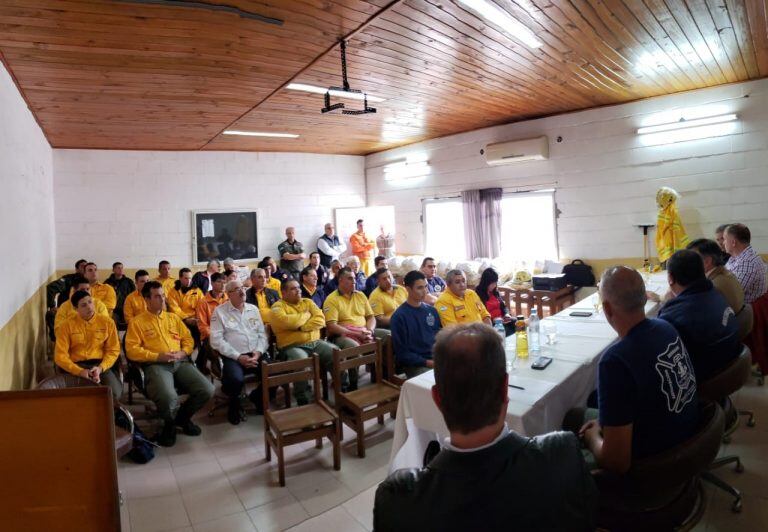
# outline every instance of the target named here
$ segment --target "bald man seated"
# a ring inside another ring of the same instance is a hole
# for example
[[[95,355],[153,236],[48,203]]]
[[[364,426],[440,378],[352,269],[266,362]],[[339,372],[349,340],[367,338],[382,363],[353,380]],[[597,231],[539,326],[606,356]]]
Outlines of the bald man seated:
[[[693,366],[682,340],[673,326],[665,320],[647,318],[644,309],[647,300],[644,283],[638,272],[625,266],[615,266],[605,270],[600,283],[600,292],[607,321],[618,334],[619,340],[606,349],[598,365],[598,411],[587,410],[581,421],[573,410],[567,415],[565,427],[578,433],[593,456],[596,467],[620,474],[627,472],[633,461],[657,454],[681,443],[693,435],[697,428],[698,416],[696,378]]]

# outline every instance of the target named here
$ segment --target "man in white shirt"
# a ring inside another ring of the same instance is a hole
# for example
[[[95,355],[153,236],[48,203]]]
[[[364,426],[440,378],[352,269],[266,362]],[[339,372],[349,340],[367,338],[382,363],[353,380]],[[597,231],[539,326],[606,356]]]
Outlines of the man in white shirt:
[[[235,425],[239,424],[242,418],[240,397],[244,384],[245,373],[254,373],[260,376],[260,365],[262,357],[268,347],[268,340],[259,310],[256,306],[245,302],[246,296],[244,286],[238,279],[227,283],[225,289],[230,301],[218,306],[211,317],[210,332],[210,341],[212,348],[219,352],[223,359],[222,390],[230,399],[228,414],[228,420]],[[263,412],[263,406],[258,386],[249,396],[259,412]]]
[[[324,227],[324,233],[317,241],[318,252],[320,253],[321,263],[325,268],[330,268],[331,262],[338,259],[346,250],[346,244],[334,234],[334,226],[330,223],[326,223]]]

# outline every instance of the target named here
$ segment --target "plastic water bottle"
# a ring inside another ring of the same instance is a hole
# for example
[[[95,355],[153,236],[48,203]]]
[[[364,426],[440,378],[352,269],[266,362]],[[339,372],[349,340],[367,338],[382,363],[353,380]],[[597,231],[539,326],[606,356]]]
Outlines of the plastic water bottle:
[[[503,321],[501,318],[497,318],[493,320],[493,327],[500,336],[503,342],[506,338],[506,331],[504,326]]]
[[[529,319],[528,328],[528,343],[530,352],[538,355],[540,348],[540,321],[536,309],[532,309]]]

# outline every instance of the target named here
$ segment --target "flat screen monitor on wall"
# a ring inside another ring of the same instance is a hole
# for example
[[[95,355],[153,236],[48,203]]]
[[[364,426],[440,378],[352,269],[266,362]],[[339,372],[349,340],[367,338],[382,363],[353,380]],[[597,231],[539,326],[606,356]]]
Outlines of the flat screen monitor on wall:
[[[192,247],[193,259],[196,264],[201,264],[215,258],[221,260],[228,257],[238,260],[251,260],[258,257],[258,220],[257,211],[249,210],[237,210],[233,211],[193,211],[193,232]]]

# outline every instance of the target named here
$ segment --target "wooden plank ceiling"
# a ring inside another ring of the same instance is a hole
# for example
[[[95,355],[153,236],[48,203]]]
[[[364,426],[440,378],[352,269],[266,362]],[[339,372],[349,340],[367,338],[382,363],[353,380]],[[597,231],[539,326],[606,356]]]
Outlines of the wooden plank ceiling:
[[[182,6],[149,5],[122,0],[1,0],[0,5],[0,53],[52,146],[64,148],[290,151],[365,154],[426,139],[497,124],[768,76],[768,29],[766,25],[766,0],[491,0],[535,33],[544,46],[530,48],[463,6],[459,0],[276,0],[272,1],[210,0],[207,4],[224,4],[284,21],[283,25],[273,25],[225,12]],[[320,114],[323,96],[284,89],[289,81],[326,87],[341,84],[338,40],[348,38],[347,64],[351,86],[386,100],[375,104],[378,113],[358,116]],[[220,135],[226,129],[295,133],[299,139],[276,139]]]

